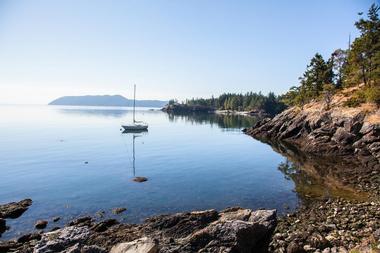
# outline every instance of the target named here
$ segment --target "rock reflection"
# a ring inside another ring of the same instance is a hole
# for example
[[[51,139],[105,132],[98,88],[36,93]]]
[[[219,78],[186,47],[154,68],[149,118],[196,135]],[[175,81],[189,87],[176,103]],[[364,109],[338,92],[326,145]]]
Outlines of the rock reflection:
[[[365,200],[368,196],[358,179],[358,174],[363,174],[363,171],[370,170],[369,168],[365,168],[359,161],[353,158],[347,159],[333,157],[335,158],[320,157],[304,153],[293,146],[286,143],[270,143],[274,151],[279,153],[286,157],[285,161],[279,164],[278,168],[284,175],[286,179],[291,180],[295,183],[295,189],[297,193],[302,200],[306,200],[316,198],[335,198],[339,197],[352,200]]]

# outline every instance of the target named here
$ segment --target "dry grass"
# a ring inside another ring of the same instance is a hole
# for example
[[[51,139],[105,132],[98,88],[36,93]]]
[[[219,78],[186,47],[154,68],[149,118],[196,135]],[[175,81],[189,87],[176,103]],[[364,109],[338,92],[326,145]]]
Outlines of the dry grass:
[[[377,110],[377,111],[371,114],[366,117],[365,121],[371,124],[380,124],[380,109]]]

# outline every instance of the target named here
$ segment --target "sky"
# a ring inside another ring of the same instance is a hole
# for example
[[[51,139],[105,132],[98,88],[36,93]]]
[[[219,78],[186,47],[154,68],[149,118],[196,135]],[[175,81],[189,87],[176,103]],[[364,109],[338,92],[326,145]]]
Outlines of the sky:
[[[284,1],[264,0],[260,1],[226,0],[107,0],[0,0],[0,104],[45,104],[58,97],[66,95],[89,95],[118,94],[131,98],[133,94],[133,84],[137,84],[137,99],[179,99],[216,96],[225,92],[246,92],[250,91],[267,93],[272,91],[279,95],[298,82],[298,77],[302,75],[311,57],[319,51],[326,59],[335,48],[347,48],[349,33],[353,38],[359,34],[353,24],[358,18],[357,12],[366,12],[374,0],[313,0],[308,1],[294,0]]]

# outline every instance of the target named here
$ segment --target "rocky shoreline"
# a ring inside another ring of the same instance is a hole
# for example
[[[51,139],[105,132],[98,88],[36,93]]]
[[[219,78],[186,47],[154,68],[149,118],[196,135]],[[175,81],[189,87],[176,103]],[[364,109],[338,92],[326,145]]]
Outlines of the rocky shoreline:
[[[255,211],[238,207],[229,208],[219,212],[212,210],[198,211],[157,216],[147,219],[143,224],[123,224],[114,219],[98,221],[92,217],[81,217],[70,222],[62,228],[54,228],[46,232],[40,229],[32,233],[22,235],[16,239],[7,241],[0,241],[0,252],[110,252],[114,253],[125,252],[273,252],[331,252],[380,252],[380,200],[375,200],[363,202],[346,200],[338,198],[320,199],[304,200],[302,206],[294,213],[278,218],[275,210],[259,210]],[[15,203],[25,203],[21,201]]]
[[[234,207],[218,212],[214,210],[209,210],[156,216],[148,219],[143,224],[123,224],[114,219],[110,219],[97,222],[91,217],[82,217],[72,221],[63,228],[56,228],[49,232],[37,232],[24,235],[14,240],[0,242],[0,252],[34,252],[38,253],[49,252],[96,252],[100,253],[105,252],[119,253],[126,252],[173,252],[266,252],[272,234],[276,226],[277,219],[275,210],[253,210]]]
[[[269,252],[325,252],[380,252],[380,109],[373,105],[368,104],[355,108],[349,108],[342,106],[348,95],[343,93],[335,96],[329,109],[321,102],[316,101],[306,105],[302,108],[293,107],[283,112],[271,119],[267,118],[257,122],[252,128],[242,130],[247,134],[263,142],[270,144],[273,149],[288,158],[289,163],[278,166],[282,171],[295,182],[297,191],[302,199],[302,205],[296,212],[285,217],[280,218],[269,248]]]

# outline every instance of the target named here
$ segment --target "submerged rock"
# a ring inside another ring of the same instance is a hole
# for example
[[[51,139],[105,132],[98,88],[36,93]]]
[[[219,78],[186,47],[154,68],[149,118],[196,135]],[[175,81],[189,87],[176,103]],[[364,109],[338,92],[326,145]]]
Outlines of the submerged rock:
[[[142,182],[148,181],[149,180],[145,177],[137,177],[133,178],[133,181],[141,183]]]
[[[113,214],[120,214],[126,211],[127,209],[123,207],[118,207],[120,208],[114,208],[112,211]]]
[[[35,224],[35,228],[38,229],[42,229],[46,228],[46,227],[48,223],[48,221],[42,220],[38,220]]]
[[[32,200],[30,199],[24,199],[24,200],[17,202],[13,202],[6,204],[0,205],[0,218],[10,218],[14,219],[20,217],[28,208],[32,203]]]

